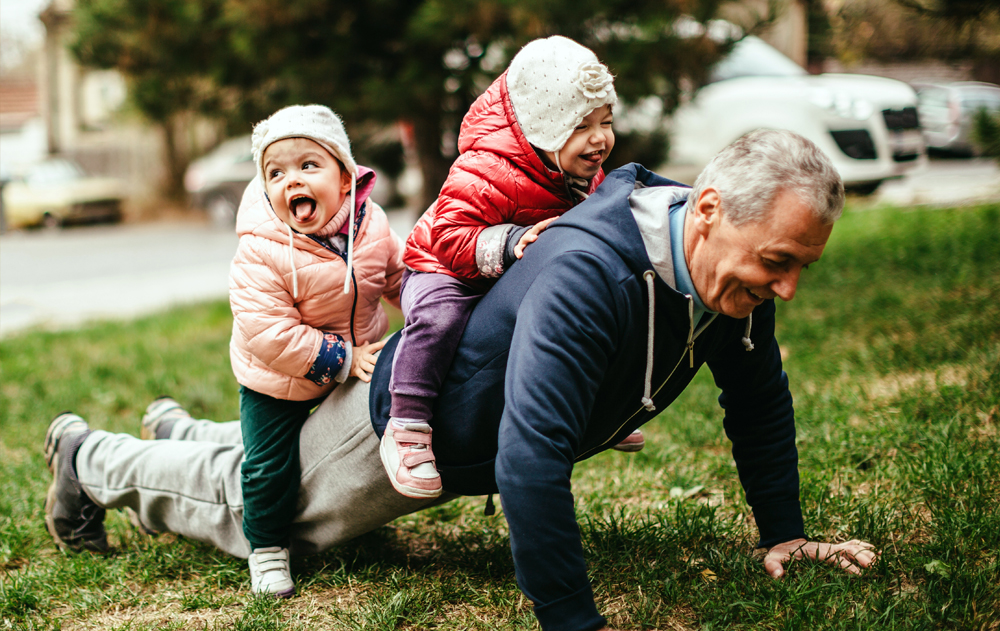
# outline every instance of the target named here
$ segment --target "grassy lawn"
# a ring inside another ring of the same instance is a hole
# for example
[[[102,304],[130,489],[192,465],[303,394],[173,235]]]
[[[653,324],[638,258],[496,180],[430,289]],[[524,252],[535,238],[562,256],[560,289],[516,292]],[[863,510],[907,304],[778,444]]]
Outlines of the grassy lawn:
[[[1000,629],[1000,204],[955,210],[849,209],[835,230],[822,261],[805,272],[795,302],[779,305],[779,333],[796,402],[802,493],[807,533],[830,540],[865,538],[883,550],[880,563],[860,579],[818,564],[794,564],[784,581],[771,580],[751,554],[757,535],[735,474],[710,374],[705,369],[680,400],[644,428],[648,446],[638,454],[604,453],[578,466],[573,486],[597,599],[614,627],[626,629]],[[143,536],[120,513],[109,513],[107,525],[114,552],[107,557],[58,553],[44,528],[42,505],[49,478],[40,449],[49,420],[70,406],[97,428],[138,434],[138,420],[149,401],[166,392],[199,416],[226,421],[238,415],[238,395],[227,357],[231,320],[227,302],[187,308],[125,324],[100,324],[65,333],[31,332],[0,341],[0,629],[498,629],[536,629],[531,607],[516,588],[504,519],[484,516],[482,498],[470,498],[400,520],[335,550],[292,562],[301,594],[287,603],[251,598],[245,562],[174,535]]]

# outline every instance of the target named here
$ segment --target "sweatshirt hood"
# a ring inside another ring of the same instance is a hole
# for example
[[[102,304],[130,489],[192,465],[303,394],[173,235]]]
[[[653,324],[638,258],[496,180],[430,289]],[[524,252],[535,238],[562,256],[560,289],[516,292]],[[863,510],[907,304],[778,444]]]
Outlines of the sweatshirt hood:
[[[629,204],[641,236],[648,257],[657,275],[670,286],[676,289],[674,260],[671,241],[670,212],[677,204],[685,204],[691,189],[683,185],[672,186],[644,187],[637,181],[636,191],[642,190],[642,194],[632,194],[629,198]]]

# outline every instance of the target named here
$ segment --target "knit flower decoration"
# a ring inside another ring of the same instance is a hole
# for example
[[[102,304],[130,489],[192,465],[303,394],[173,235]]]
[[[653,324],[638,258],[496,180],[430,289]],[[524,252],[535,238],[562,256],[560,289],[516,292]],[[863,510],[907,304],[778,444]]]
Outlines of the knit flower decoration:
[[[586,62],[580,65],[577,76],[574,80],[575,85],[583,94],[587,99],[604,98],[608,95],[613,79],[606,66],[597,62]]]

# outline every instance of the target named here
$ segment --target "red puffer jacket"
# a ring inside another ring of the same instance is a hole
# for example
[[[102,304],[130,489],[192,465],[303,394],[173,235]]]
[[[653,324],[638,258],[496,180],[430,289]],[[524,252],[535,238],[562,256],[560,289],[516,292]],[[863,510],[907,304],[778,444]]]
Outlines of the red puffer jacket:
[[[477,262],[477,245],[481,248],[491,246],[480,242],[483,231],[489,227],[505,224],[528,226],[548,218],[561,215],[574,205],[565,187],[563,175],[545,165],[522,133],[509,98],[505,71],[473,104],[463,120],[458,141],[460,155],[454,163],[435,203],[428,208],[407,239],[403,263],[412,270],[443,273],[463,279],[486,290],[503,270],[484,271]],[[588,193],[592,193],[605,177],[602,169],[592,180]]]

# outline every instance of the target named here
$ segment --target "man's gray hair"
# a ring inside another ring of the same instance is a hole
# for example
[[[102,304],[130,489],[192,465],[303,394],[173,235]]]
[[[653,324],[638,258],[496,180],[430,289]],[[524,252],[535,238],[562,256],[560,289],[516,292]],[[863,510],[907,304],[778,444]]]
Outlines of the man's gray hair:
[[[735,226],[766,219],[778,194],[790,190],[812,209],[824,224],[832,224],[841,216],[845,195],[842,180],[828,157],[811,141],[791,131],[779,130],[758,130],[745,135],[718,153],[696,179],[689,200],[695,202],[705,189],[711,187],[718,191],[722,202],[721,209],[722,215]],[[689,212],[693,212],[693,206],[689,204]]]

